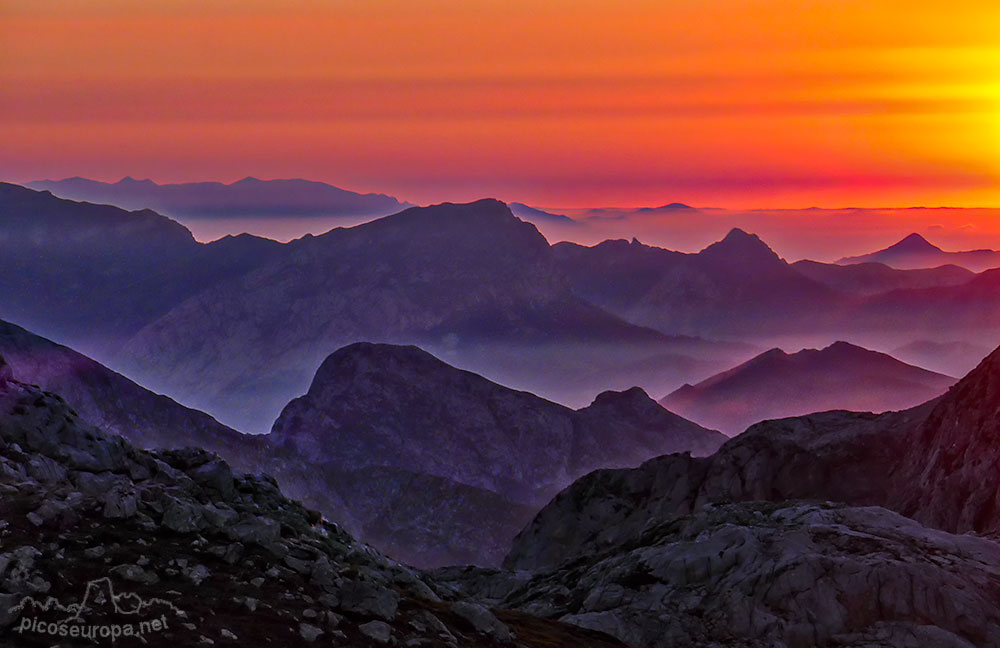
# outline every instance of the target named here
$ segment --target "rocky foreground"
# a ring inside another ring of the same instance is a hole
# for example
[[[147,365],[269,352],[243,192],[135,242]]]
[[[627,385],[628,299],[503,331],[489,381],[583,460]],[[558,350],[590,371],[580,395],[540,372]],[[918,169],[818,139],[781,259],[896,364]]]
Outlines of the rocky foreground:
[[[990,540],[933,530],[881,507],[844,507],[830,504],[755,502],[705,506],[695,513],[666,521],[652,519],[647,527],[599,553],[579,555],[555,568],[533,572],[497,572],[470,568],[443,570],[438,576],[485,604],[513,609],[609,633],[631,646],[738,646],[742,647],[883,646],[941,647],[1000,646],[1000,545]]]
[[[0,645],[14,646],[95,645],[91,633],[114,627],[141,631],[145,645],[364,646],[620,646],[600,633],[515,612],[491,610],[465,599],[421,573],[386,558],[303,506],[284,497],[272,479],[263,475],[237,475],[215,455],[196,449],[150,452],[137,449],[120,437],[107,435],[81,421],[59,396],[13,380],[9,368],[0,360]],[[126,631],[119,645],[142,645]]]

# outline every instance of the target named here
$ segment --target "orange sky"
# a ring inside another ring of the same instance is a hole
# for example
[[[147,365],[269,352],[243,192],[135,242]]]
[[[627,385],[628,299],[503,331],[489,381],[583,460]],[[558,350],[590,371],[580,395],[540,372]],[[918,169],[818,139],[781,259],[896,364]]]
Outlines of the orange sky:
[[[1000,7],[995,1],[811,0],[425,0],[286,0],[280,3],[249,0],[35,0],[28,2],[0,0],[0,178],[16,181],[81,175],[111,181],[127,175],[165,181],[290,177],[324,180],[349,189],[388,192],[414,202],[475,199],[486,195],[549,206],[648,205],[675,201],[725,207],[784,207],[868,205],[1000,205]]]

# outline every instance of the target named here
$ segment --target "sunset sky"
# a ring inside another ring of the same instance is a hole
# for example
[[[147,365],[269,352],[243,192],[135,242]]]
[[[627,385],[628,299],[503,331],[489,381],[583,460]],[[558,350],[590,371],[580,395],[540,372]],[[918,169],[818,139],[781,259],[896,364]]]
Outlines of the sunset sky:
[[[846,0],[584,0],[328,1],[176,0],[158,2],[79,0],[0,1],[0,179],[19,181],[80,175],[108,181],[127,175],[164,182],[215,179],[305,177],[356,190],[385,192],[419,203],[494,197],[546,206],[656,205],[674,201],[732,208],[873,205],[1000,206],[1000,5],[994,1]]]

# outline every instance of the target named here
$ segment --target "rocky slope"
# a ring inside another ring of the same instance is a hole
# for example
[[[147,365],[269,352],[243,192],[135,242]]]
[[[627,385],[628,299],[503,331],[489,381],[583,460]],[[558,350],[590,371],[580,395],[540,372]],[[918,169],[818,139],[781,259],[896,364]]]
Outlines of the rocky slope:
[[[732,435],[738,434],[755,422],[835,409],[879,412],[909,408],[941,395],[956,379],[904,363],[888,355],[843,342],[837,342],[821,350],[809,349],[790,354],[778,349],[772,349],[734,368],[694,385],[686,385],[660,400],[660,404],[685,417]]]
[[[738,504],[707,505],[685,516],[652,518],[646,526],[599,553],[584,554],[553,569],[532,574],[449,570],[440,575],[456,588],[480,600],[612,634],[628,645],[664,648],[679,646],[799,647],[844,646],[907,646],[990,647],[1000,645],[1000,613],[995,603],[1000,593],[1000,545],[990,540],[928,529],[891,511],[876,507],[842,507],[828,504],[751,502]]]
[[[995,533],[1000,531],[1000,492],[996,477],[1000,468],[1000,421],[996,418],[1000,407],[1000,349],[994,351],[942,398],[906,445],[893,479],[893,493],[889,504],[922,523],[956,532],[974,531]]]
[[[247,471],[261,462],[261,438],[242,434],[225,426],[206,414],[183,406],[165,396],[155,394],[95,361],[67,347],[53,343],[22,328],[0,320],[0,353],[19,379],[48,391],[58,393],[82,419],[110,433],[121,435],[140,448],[177,448],[187,446],[198,446],[224,455],[229,462]]]
[[[147,646],[212,644],[376,646],[394,644],[437,646],[610,646],[616,643],[598,634],[512,612],[493,613],[355,541],[338,527],[283,496],[270,477],[235,473],[215,456],[195,448],[158,452],[141,451],[80,421],[58,396],[14,380],[9,367],[0,360],[0,635],[7,646],[49,646],[58,638],[59,625],[78,626],[83,634],[114,625],[141,629]],[[82,639],[70,645],[92,645],[92,640]]]
[[[641,532],[651,519],[665,519],[692,514],[705,504],[744,501],[828,500],[860,505],[884,505],[889,497],[890,468],[902,453],[910,434],[924,421],[934,406],[934,401],[907,411],[879,415],[836,411],[761,423],[725,444],[716,454],[702,459],[680,454],[658,457],[635,469],[598,470],[572,484],[549,503],[518,536],[503,565],[512,569],[535,569],[551,567],[568,558],[606,550]]]

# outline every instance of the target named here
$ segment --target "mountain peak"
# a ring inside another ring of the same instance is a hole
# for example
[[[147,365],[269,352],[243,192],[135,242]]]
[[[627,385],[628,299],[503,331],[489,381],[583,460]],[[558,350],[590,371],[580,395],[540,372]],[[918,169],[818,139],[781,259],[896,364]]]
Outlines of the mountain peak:
[[[783,264],[779,256],[755,234],[750,234],[739,228],[733,228],[721,241],[714,243],[703,250],[698,254],[729,266],[749,264],[761,266],[768,266],[776,263]]]
[[[927,241],[923,236],[917,233],[912,233],[887,249],[898,251],[914,252],[941,251],[941,249]]]

